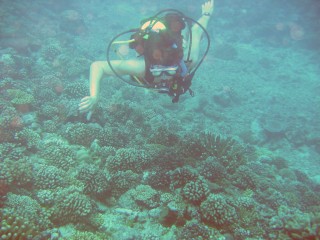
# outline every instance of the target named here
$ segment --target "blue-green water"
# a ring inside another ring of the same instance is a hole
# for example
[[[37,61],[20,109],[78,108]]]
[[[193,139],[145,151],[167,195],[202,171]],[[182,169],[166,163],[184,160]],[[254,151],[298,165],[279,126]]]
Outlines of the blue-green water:
[[[99,0],[79,1],[17,1],[2,0],[0,5],[0,235],[2,239],[211,239],[319,239],[320,217],[320,167],[320,78],[320,2],[315,0],[299,1],[260,1],[216,0],[214,12],[207,29],[211,42],[211,48],[192,81],[193,98],[187,93],[181,96],[178,103],[173,104],[170,97],[132,86],[114,77],[107,77],[102,80],[99,102],[89,122],[78,110],[79,101],[89,94],[89,66],[95,60],[106,60],[106,51],[109,41],[117,34],[140,26],[140,21],[166,8],[174,8],[197,20],[201,15],[201,1],[103,1]],[[205,37],[201,43],[201,54],[206,44]]]

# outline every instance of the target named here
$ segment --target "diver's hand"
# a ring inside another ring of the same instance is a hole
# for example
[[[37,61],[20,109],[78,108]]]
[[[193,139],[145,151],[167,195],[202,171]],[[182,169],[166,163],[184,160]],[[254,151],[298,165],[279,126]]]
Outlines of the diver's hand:
[[[212,15],[214,8],[214,0],[210,0],[208,1],[202,5],[202,15],[210,15],[208,16]]]
[[[83,98],[82,98],[80,103],[79,106],[79,112],[82,113],[88,112],[87,119],[88,120],[90,120],[91,116],[96,104],[97,104],[97,97],[93,96],[87,96]]]

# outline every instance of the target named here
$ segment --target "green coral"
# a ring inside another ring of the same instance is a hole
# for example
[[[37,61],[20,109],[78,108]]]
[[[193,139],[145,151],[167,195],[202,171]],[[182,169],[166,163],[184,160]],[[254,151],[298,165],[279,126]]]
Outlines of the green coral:
[[[33,95],[30,94],[21,90],[17,89],[8,89],[7,92],[9,96],[11,99],[11,103],[14,104],[20,105],[21,104],[30,104],[34,102],[34,98]]]

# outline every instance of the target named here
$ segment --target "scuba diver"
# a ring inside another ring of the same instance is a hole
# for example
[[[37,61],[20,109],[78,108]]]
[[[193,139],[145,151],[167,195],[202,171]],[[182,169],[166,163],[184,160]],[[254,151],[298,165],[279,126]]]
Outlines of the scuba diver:
[[[79,105],[79,109],[80,113],[88,112],[87,120],[90,120],[93,111],[99,99],[100,84],[101,80],[104,76],[115,76],[132,85],[153,90],[160,93],[165,93],[169,95],[174,103],[179,101],[179,96],[188,91],[193,97],[193,91],[190,89],[191,81],[196,71],[202,62],[210,47],[210,40],[206,29],[214,9],[214,0],[209,0],[202,5],[202,16],[196,21],[173,9],[164,10],[143,22],[140,28],[127,31],[116,36],[110,43],[107,50],[107,61],[96,61],[91,64],[90,71],[90,96],[83,97]],[[110,60],[109,54],[111,47],[117,44],[129,44],[130,48],[135,50],[138,56],[133,59],[128,59]],[[200,48],[200,41],[205,33],[207,40],[207,48],[202,58],[199,58]],[[124,41],[115,41],[121,36],[128,33],[132,34],[130,40]],[[131,77],[130,81],[126,80],[123,76],[130,75]]]

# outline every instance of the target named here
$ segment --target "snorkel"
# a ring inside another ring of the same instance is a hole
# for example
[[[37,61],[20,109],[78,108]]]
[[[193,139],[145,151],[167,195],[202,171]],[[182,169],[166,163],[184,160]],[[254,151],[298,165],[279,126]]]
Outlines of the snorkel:
[[[184,15],[183,13],[177,10],[173,9],[164,9],[152,17],[139,28],[131,29],[121,33],[115,36],[109,43],[107,49],[107,61],[110,68],[112,70],[116,77],[129,84],[134,86],[157,90],[154,86],[145,82],[143,83],[139,81],[134,83],[132,80],[128,80],[121,76],[114,68],[111,63],[110,57],[110,53],[113,46],[119,44],[133,44],[137,43],[137,39],[133,39],[122,41],[116,41],[122,36],[132,33],[138,33],[142,40],[148,40],[149,36],[154,32],[165,30],[165,25],[161,22],[165,13],[174,13],[180,16],[184,22],[188,29],[189,35],[188,48],[188,52],[186,62],[190,62],[190,57],[192,45],[192,37],[191,24],[195,24],[199,26],[202,30],[206,37],[207,41],[207,45],[203,55],[193,69],[189,73],[183,59],[180,59],[179,64],[181,67],[181,76],[183,77],[187,75],[193,77],[193,76],[205,58],[209,50],[210,46],[210,38],[208,33],[204,27],[200,23],[193,19]]]

